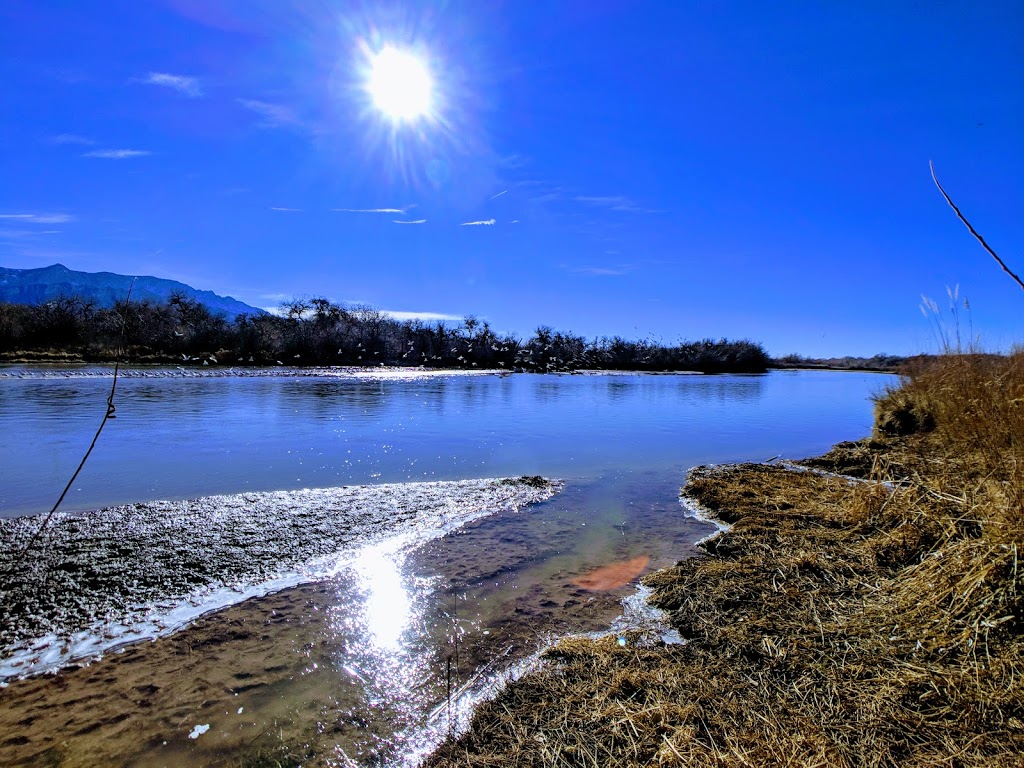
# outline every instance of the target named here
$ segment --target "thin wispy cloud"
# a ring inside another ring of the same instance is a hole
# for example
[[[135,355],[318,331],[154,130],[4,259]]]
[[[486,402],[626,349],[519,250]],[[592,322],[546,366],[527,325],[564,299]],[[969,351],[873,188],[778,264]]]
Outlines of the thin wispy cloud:
[[[271,206],[270,210],[274,211],[283,212],[302,212],[302,209],[285,207],[277,207]]]
[[[496,224],[496,219],[492,218],[493,219],[464,222],[459,226],[492,226]]]
[[[380,310],[385,314],[398,321],[414,320],[429,321],[459,321],[463,318],[457,315],[433,312],[420,312]]]
[[[418,225],[427,223],[427,219],[421,219],[419,220],[394,220],[393,223],[403,225]]]
[[[506,194],[508,190],[504,190],[494,195],[488,199],[493,200]]]
[[[48,138],[48,142],[52,144],[65,145],[91,146],[96,144],[95,141],[87,137],[71,133],[62,133]]]
[[[0,228],[0,240],[17,240],[36,237],[45,235],[60,234],[61,230],[16,230]]]
[[[630,266],[611,267],[589,266],[575,267],[570,270],[575,273],[596,276],[622,276],[628,274],[630,270]]]
[[[531,203],[540,205],[561,200],[563,196],[561,192],[557,190],[553,191],[531,196],[529,199]]]
[[[623,196],[575,196],[574,200],[581,203],[595,207],[602,207],[613,211],[628,212],[643,212],[648,213],[653,211],[639,205],[627,197]]]
[[[61,213],[17,213],[15,214],[0,214],[0,220],[12,220],[18,223],[41,224],[59,224],[71,222],[75,219],[73,215]]]
[[[147,156],[152,154],[150,151],[133,149],[111,149],[107,150],[96,150],[84,153],[82,157],[93,158],[121,160]]]
[[[248,110],[260,116],[259,126],[270,128],[299,125],[300,121],[294,110],[286,105],[258,100],[238,98],[237,103]]]
[[[330,209],[335,212],[358,213],[385,214],[405,214],[412,208],[416,206],[408,206],[405,208],[377,208],[361,209],[339,208]]]
[[[189,97],[194,98],[201,96],[203,92],[200,84],[197,78],[188,76],[157,72],[149,72],[146,77],[140,79],[141,83],[169,88]]]

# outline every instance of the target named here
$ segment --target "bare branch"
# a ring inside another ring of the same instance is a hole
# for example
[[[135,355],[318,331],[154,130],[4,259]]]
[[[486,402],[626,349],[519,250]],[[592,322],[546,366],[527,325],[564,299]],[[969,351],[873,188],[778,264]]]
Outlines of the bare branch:
[[[983,238],[973,227],[953,202],[938,180],[935,171],[933,162],[929,161],[929,165],[932,177],[934,182],[946,201],[970,232],[1008,275],[1024,290],[1024,284],[1020,277],[1010,270],[1006,264],[994,251],[986,242]]]
[[[133,277],[128,289],[122,323],[120,344],[116,354],[112,385],[106,403],[106,411],[92,440],[81,461],[54,505],[43,519],[40,525],[24,547],[12,561],[11,565],[4,574],[3,580],[6,581],[15,571],[49,524],[51,519],[62,503],[90,456],[108,420],[116,418],[114,401],[120,364],[124,345],[125,326],[130,305],[131,295],[137,278]]]

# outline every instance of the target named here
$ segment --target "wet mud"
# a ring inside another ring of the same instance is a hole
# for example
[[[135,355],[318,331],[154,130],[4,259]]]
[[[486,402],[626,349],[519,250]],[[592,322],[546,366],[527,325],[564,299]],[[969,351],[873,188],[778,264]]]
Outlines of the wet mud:
[[[685,516],[670,482],[650,489],[641,478],[621,490],[632,501],[610,500],[606,484],[571,485],[549,501],[472,520],[445,536],[405,549],[382,542],[325,579],[246,601],[203,617],[173,635],[132,646],[90,665],[12,682],[0,692],[0,763],[25,766],[148,765],[174,766],[282,764],[325,765],[413,765],[447,734],[460,696],[467,690],[491,690],[515,666],[560,635],[608,630],[637,583],[622,583],[616,563],[630,563],[633,571],[647,557],[645,573],[695,552],[691,544],[711,527]],[[611,565],[620,578],[578,584]]]
[[[46,523],[42,515],[0,520],[0,679],[42,670],[138,637],[166,632],[200,614],[257,594],[329,575],[358,547],[396,534],[423,541],[480,515],[544,500],[556,491],[556,485],[544,480],[508,479],[394,484],[242,494],[119,506],[82,514],[56,514]]]

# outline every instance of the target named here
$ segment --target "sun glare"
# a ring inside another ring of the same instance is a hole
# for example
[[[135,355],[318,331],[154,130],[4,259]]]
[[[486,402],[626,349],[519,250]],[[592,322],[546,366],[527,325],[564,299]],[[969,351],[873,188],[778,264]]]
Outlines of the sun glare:
[[[367,88],[376,107],[393,121],[410,121],[428,115],[432,107],[433,83],[430,73],[423,61],[411,53],[386,46],[371,59]]]

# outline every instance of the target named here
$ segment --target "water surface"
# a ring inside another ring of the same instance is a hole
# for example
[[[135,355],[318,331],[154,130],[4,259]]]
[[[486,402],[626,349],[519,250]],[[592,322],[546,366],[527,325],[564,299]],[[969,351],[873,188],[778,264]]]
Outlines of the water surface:
[[[488,376],[385,380],[332,377],[124,379],[119,386],[118,412],[69,498],[75,510],[151,499],[338,485],[534,474],[565,478],[565,491],[541,505],[479,519],[457,532],[411,549],[382,543],[360,551],[336,577],[254,599],[207,616],[189,628],[75,671],[17,682],[0,692],[0,732],[13,734],[0,744],[0,763],[34,765],[237,765],[248,759],[278,759],[285,753],[314,756],[306,764],[352,765],[408,764],[448,728],[448,691],[472,693],[556,635],[607,628],[641,574],[694,554],[693,542],[713,529],[687,516],[676,497],[687,468],[697,464],[811,455],[870,431],[872,395],[893,379],[869,373],[775,372],[764,376]],[[100,378],[0,379],[0,514],[10,516],[46,510],[78,461],[101,416],[109,382]]]
[[[798,456],[822,451],[837,440],[861,437],[870,428],[871,410],[867,398],[892,378],[863,372],[785,372],[757,376],[529,375],[367,380],[349,376],[306,378],[122,378],[117,391],[117,418],[110,423],[62,508],[82,510],[143,500],[189,498],[204,495],[411,480],[460,479],[528,474],[590,479],[609,473],[649,468],[679,472],[699,463]],[[0,378],[0,517],[40,512],[50,507],[78,463],[104,412],[109,379],[98,376],[73,378]]]

